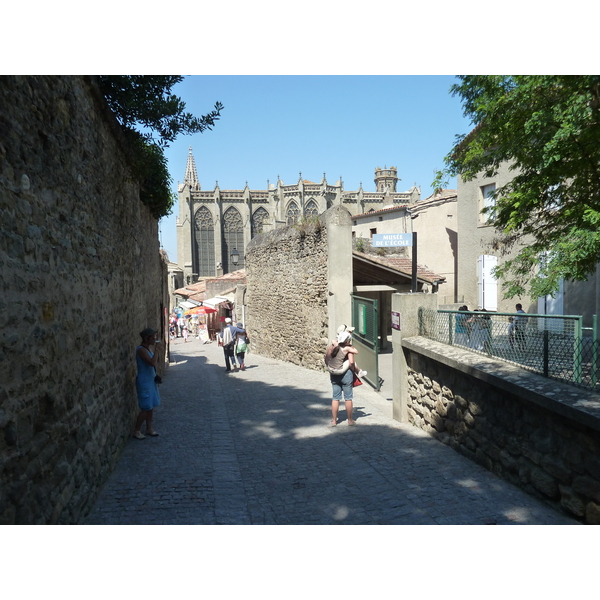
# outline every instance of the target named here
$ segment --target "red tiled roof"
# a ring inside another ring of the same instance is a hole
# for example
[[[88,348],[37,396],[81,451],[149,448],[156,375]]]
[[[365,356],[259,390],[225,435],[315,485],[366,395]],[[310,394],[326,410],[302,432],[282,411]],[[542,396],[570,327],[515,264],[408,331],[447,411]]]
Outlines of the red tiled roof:
[[[174,293],[189,298],[203,301],[204,297],[199,298],[196,295],[204,294],[206,290],[206,280],[209,279],[212,281],[217,280],[238,280],[245,279],[246,275],[245,269],[241,269],[225,274],[219,277],[209,278],[208,277],[194,284],[190,284],[182,288],[174,290]]]
[[[453,198],[457,196],[457,190],[451,189],[445,189],[440,192],[432,195],[425,199],[411,204],[396,205],[377,210],[375,210],[364,213],[352,215],[352,219],[360,219],[391,212],[398,211],[403,211],[407,208],[411,209],[422,208],[427,208],[425,203]]]
[[[188,297],[192,295],[200,292],[204,292],[206,288],[206,284],[204,280],[194,284],[190,284],[182,288],[174,290],[174,293],[179,295]]]
[[[425,202],[434,200],[438,200],[452,198],[457,196],[457,189],[442,189],[439,193],[435,193],[430,196],[418,204]]]
[[[412,258],[408,257],[395,255],[379,256],[353,251],[353,254],[361,258],[366,259],[385,266],[390,267],[412,278]],[[435,279],[441,282],[445,281],[445,277],[435,273],[425,265],[417,264],[417,277],[428,281],[432,284]]]

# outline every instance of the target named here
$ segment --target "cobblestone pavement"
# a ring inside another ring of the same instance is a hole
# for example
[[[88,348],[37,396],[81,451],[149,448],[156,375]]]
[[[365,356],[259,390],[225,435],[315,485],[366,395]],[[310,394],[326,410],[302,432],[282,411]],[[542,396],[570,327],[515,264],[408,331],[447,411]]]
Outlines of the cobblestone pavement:
[[[245,372],[226,373],[222,349],[214,343],[203,344],[193,339],[184,344],[180,339],[171,345],[172,361],[161,386],[161,406],[155,410],[155,425],[160,437],[129,441],[116,468],[102,490],[85,523],[90,524],[571,524],[577,523],[501,479],[411,425],[398,423],[391,418],[391,401],[366,384],[355,389],[355,427],[348,427],[342,407],[338,427],[329,427],[331,388],[328,375],[249,353]]]

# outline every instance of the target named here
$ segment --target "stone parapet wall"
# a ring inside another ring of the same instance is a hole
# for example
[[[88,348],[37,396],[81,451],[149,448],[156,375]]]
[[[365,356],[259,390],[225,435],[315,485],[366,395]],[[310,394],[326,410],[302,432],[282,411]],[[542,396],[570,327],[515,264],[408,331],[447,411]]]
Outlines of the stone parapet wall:
[[[513,366],[415,336],[401,340],[408,368],[408,415],[409,421],[501,477],[556,506],[585,523],[600,524],[600,396],[546,379]]]
[[[327,230],[321,219],[318,225],[290,226],[271,231],[254,238],[246,249],[246,326],[251,342],[251,351],[313,369],[323,370],[323,354],[326,348],[328,336],[328,311],[327,307],[328,267]]]
[[[77,523],[93,502],[99,488],[113,468],[130,434],[137,408],[135,350],[140,340],[138,333],[148,325],[161,329],[163,309],[168,308],[167,265],[159,253],[157,222],[139,199],[138,185],[132,180],[120,130],[91,77],[28,77],[0,77],[0,377],[0,523]]]

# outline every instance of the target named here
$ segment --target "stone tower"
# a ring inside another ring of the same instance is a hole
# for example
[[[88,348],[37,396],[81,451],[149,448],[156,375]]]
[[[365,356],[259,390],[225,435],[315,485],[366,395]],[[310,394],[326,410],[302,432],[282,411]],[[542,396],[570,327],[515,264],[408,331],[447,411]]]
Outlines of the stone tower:
[[[383,193],[388,192],[395,193],[399,179],[397,176],[397,168],[392,166],[391,168],[384,167],[384,169],[377,167],[375,171],[375,177],[374,181],[376,186],[376,191],[379,193]]]

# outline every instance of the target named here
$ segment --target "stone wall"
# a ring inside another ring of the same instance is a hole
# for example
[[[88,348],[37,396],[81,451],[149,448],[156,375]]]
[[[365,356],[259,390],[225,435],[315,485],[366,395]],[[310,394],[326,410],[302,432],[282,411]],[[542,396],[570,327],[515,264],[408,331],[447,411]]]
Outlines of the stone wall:
[[[246,248],[246,268],[245,323],[251,342],[251,351],[313,369],[324,370],[323,357],[328,340],[339,324],[350,321],[350,296],[352,289],[351,214],[344,207],[336,206],[322,214],[316,223],[284,227],[256,236]]]
[[[597,395],[546,379],[513,366],[421,338],[409,338],[402,341],[408,367],[408,413],[409,421],[506,480],[547,501],[585,523],[600,524],[600,399]]]
[[[0,523],[77,523],[94,501],[98,489],[113,468],[130,434],[137,409],[135,349],[139,342],[139,332],[148,325],[161,329],[163,310],[168,309],[167,266],[159,252],[157,222],[139,199],[138,185],[132,181],[120,130],[91,77],[30,77],[0,77],[0,363]]]

